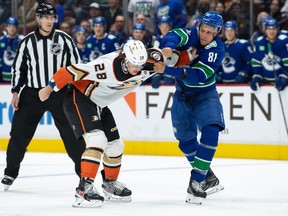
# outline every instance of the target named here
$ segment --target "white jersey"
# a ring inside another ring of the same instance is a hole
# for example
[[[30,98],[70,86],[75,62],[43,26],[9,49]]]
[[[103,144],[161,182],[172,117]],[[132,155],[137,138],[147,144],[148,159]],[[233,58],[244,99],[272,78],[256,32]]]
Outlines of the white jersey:
[[[145,80],[154,74],[151,70],[152,66],[147,64],[137,75],[131,75],[128,71],[125,63],[119,52],[113,52],[102,56],[86,64],[76,64],[65,68],[61,68],[53,77],[55,83],[54,92],[62,88],[67,84],[70,83],[76,87],[80,91],[92,100],[96,104],[101,107],[107,106],[136,88]],[[148,52],[148,63],[150,58],[151,62],[163,59],[161,52],[151,49],[153,51]],[[155,55],[155,52],[159,52],[159,56]],[[151,60],[152,54],[153,56],[153,60]]]

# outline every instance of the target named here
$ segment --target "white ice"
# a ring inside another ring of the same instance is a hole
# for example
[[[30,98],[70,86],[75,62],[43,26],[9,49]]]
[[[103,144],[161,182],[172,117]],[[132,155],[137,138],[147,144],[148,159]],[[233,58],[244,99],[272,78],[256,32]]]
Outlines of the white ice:
[[[127,185],[132,191],[132,202],[126,203],[104,202],[102,208],[85,209],[72,207],[75,189],[78,184],[78,179],[74,172],[72,163],[66,154],[58,153],[33,153],[27,152],[21,165],[20,174],[8,191],[4,192],[0,183],[0,216],[20,216],[24,215],[51,216],[87,216],[156,216],[160,215],[169,216],[189,215],[194,216],[288,216],[288,161],[229,159],[223,159],[215,158],[213,162],[212,167],[225,189],[217,194],[210,195],[200,206],[185,203],[186,191],[190,174],[190,167],[185,157],[124,155],[121,174],[118,179]],[[0,151],[0,173],[4,173],[6,154]],[[101,181],[99,173],[95,185],[100,191]]]

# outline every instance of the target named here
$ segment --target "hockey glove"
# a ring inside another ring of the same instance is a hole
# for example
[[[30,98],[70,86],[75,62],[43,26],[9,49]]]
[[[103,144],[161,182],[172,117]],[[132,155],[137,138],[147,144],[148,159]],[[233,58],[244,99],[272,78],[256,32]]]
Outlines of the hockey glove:
[[[262,76],[258,75],[254,75],[250,83],[250,86],[253,91],[257,91],[260,86],[262,83]]]
[[[247,79],[248,76],[247,75],[244,71],[240,71],[236,77],[235,78],[235,82],[238,83],[245,83]]]
[[[284,90],[285,86],[286,88],[287,82],[288,77],[286,75],[282,74],[280,74],[277,79],[275,85],[276,89],[279,91],[280,91]]]
[[[162,76],[163,75],[157,74],[153,76],[152,79],[151,84],[154,89],[160,88],[159,87],[161,82]]]

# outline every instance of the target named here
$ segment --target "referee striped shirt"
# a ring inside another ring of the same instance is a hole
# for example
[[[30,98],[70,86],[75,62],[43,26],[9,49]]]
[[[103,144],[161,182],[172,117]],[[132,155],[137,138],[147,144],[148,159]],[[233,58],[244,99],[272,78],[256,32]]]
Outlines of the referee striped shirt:
[[[42,88],[47,86],[54,73],[62,67],[72,65],[70,64],[80,63],[80,59],[78,51],[76,46],[72,39],[69,35],[62,31],[55,29],[53,29],[50,35],[46,36],[39,34],[39,27],[33,32],[32,32],[25,37],[23,39],[20,43],[13,64],[11,72],[12,72],[12,92],[19,92],[22,86],[25,85],[32,88]]]

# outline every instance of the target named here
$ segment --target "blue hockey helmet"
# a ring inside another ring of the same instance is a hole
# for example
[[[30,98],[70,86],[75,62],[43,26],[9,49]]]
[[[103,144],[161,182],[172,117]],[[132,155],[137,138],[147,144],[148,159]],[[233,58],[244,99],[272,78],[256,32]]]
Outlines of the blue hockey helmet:
[[[18,24],[18,20],[16,18],[12,17],[8,17],[6,20],[6,26],[9,25],[15,25],[17,28]]]
[[[163,16],[158,19],[158,24],[160,25],[162,23],[168,23],[171,27],[172,25],[172,24],[170,16],[166,15]]]
[[[106,19],[102,16],[98,16],[100,17],[95,17],[93,20],[93,26],[98,25],[102,25],[102,26],[106,27],[107,24]]]
[[[75,30],[76,34],[78,32],[82,32],[86,34],[88,33],[87,29],[85,27],[81,26],[77,26]]]
[[[269,28],[270,27],[274,27],[278,29],[280,28],[279,25],[279,23],[276,19],[272,18],[271,19],[267,19],[265,23],[265,29]]]
[[[206,24],[215,27],[217,30],[217,32],[220,32],[222,28],[223,24],[223,20],[222,16],[218,13],[214,11],[207,11],[199,20],[199,28],[202,24]]]
[[[225,22],[224,25],[224,29],[226,29],[230,28],[236,30],[237,30],[237,25],[236,21],[232,20]]]
[[[268,15],[269,16],[266,16],[262,18],[261,19],[259,23],[260,27],[261,26],[266,23],[267,20],[272,19],[273,19],[273,17]]]
[[[145,31],[146,29],[145,30],[145,25],[142,23],[135,23],[133,26],[133,31],[136,30]]]

